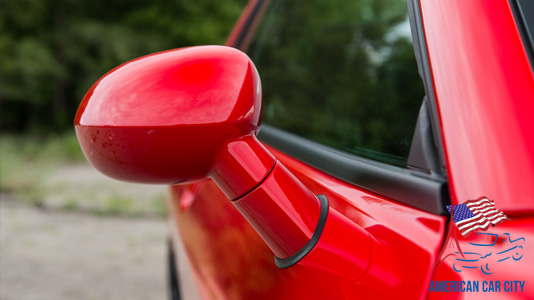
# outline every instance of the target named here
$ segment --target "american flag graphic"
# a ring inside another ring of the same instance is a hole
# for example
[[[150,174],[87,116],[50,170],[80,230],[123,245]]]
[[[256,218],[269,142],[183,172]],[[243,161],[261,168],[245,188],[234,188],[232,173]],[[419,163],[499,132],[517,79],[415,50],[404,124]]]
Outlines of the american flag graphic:
[[[463,237],[465,237],[475,230],[479,230],[484,231],[488,229],[490,225],[496,226],[505,220],[509,219],[503,212],[496,208],[493,200],[490,200],[485,197],[482,197],[475,200],[469,200],[460,205],[455,205],[453,211],[453,220]],[[451,212],[451,205],[447,206],[449,213]]]

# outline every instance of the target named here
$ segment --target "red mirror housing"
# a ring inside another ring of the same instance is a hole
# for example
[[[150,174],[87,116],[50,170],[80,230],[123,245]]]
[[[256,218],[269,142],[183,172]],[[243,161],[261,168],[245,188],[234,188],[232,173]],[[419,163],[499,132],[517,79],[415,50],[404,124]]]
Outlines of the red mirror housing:
[[[169,184],[197,181],[206,178],[217,155],[225,142],[249,135],[256,135],[260,124],[261,108],[261,84],[255,67],[245,54],[233,48],[217,46],[206,46],[172,50],[142,57],[126,63],[110,71],[94,84],[82,100],[75,119],[76,132],[87,159],[101,172],[116,179],[135,182]],[[272,157],[267,168],[271,169],[275,163]]]

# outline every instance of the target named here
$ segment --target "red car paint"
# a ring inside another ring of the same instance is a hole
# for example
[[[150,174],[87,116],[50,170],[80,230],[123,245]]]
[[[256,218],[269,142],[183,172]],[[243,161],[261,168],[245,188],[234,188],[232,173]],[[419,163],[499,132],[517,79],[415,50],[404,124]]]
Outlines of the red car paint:
[[[241,198],[233,201],[234,205],[256,230],[278,258],[285,259],[299,251],[310,239],[318,223],[320,207],[318,202],[314,195],[292,176],[283,165],[277,162],[269,176],[255,189]]]
[[[175,70],[165,59],[159,65],[156,60],[163,56],[181,57],[181,51],[196,52],[193,48],[157,54],[128,63],[105,75],[86,95],[76,118],[76,129],[86,156],[101,171],[115,178],[145,182],[171,183],[203,180],[208,176],[214,179],[186,185],[172,185],[169,202],[169,222],[175,249],[182,243],[191,265],[199,295],[203,299],[319,299],[394,298],[412,299],[431,298],[491,298],[530,299],[534,297],[534,284],[528,268],[534,265],[534,257],[527,252],[534,247],[534,219],[531,214],[534,207],[533,123],[529,117],[534,113],[534,77],[513,17],[508,1],[421,1],[421,11],[440,119],[452,203],[456,204],[485,195],[515,220],[503,223],[490,232],[524,237],[526,253],[519,264],[500,264],[493,274],[453,271],[452,231],[448,229],[448,217],[431,214],[374,194],[325,174],[271,147],[264,148],[251,133],[257,133],[260,108],[254,95],[256,74],[248,68],[237,68],[250,83],[244,92],[252,94],[253,104],[232,108],[212,116],[229,115],[234,118],[207,120],[201,130],[182,133],[180,128],[200,123],[174,119],[183,114],[162,115],[149,110],[168,111],[169,92],[127,104],[115,101],[142,92],[153,96],[168,87],[156,78],[144,76],[140,70],[153,67],[169,79]],[[461,280],[496,281],[527,281],[524,292],[457,293],[431,292],[433,282]],[[329,200],[328,217],[320,239],[311,252],[296,264],[286,269],[277,268],[273,260],[273,252],[280,260],[293,255],[311,238],[316,228],[320,207],[314,195],[324,194]],[[244,24],[258,1],[251,1],[227,42],[232,46],[243,32],[246,45],[257,19],[248,26]],[[203,81],[206,76],[191,69],[191,76],[178,77],[179,89],[195,95],[211,91],[212,86],[191,86],[191,81]],[[186,107],[193,117],[216,106],[191,101]],[[240,96],[227,82],[217,86],[225,98],[237,100]],[[478,238],[460,239],[460,245],[466,252]],[[131,90],[116,88],[129,79]],[[240,59],[234,62],[240,67],[246,60]],[[117,111],[122,112],[120,122],[116,122]],[[498,244],[495,249],[502,252],[504,245]],[[211,137],[198,142],[197,136]],[[245,122],[235,126],[227,126],[233,122]]]
[[[420,1],[437,101],[439,106],[443,139],[446,151],[451,201],[456,204],[484,195],[495,201],[496,206],[513,219],[491,229],[490,232],[526,238],[525,251],[531,251],[516,263],[497,264],[493,274],[488,275],[471,270],[456,272],[452,270],[453,258],[449,257],[436,269],[433,280],[468,280],[491,281],[526,280],[525,290],[521,293],[514,292],[484,293],[484,299],[534,299],[534,276],[531,269],[534,264],[534,225],[532,214],[534,207],[534,125],[532,117],[534,113],[534,75],[517,28],[509,1]],[[430,298],[478,299],[483,295],[479,293],[432,293]],[[469,239],[460,239],[460,245],[463,251],[473,250],[474,233]],[[447,240],[443,257],[453,252],[449,247],[452,240]]]
[[[272,153],[306,186],[315,194],[327,195],[332,213],[344,215],[341,221],[350,222],[353,228],[361,227],[374,239],[372,244],[382,246],[374,250],[370,244],[371,259],[376,259],[375,269],[369,270],[364,277],[350,279],[360,268],[339,260],[333,260],[327,255],[313,259],[323,264],[305,263],[308,257],[288,269],[280,269],[273,263],[273,254],[263,241],[242,216],[224,197],[219,188],[211,182],[203,183],[203,188],[196,191],[193,203],[185,210],[173,204],[170,219],[174,221],[192,264],[200,295],[206,299],[347,299],[381,297],[395,297],[402,294],[405,299],[421,298],[426,293],[445,230],[446,218],[407,207],[358,189],[295,160],[271,148]],[[353,231],[349,236],[344,231],[332,232],[327,243],[335,245],[348,245],[355,248],[360,247],[366,239],[356,236]],[[192,187],[174,185],[171,189],[172,203],[179,201],[182,193]],[[346,270],[346,274],[341,275],[333,273],[331,269]],[[347,256],[354,252],[338,252]],[[211,209],[204,209],[209,201]]]
[[[456,204],[483,196],[493,199],[499,209],[515,214],[528,213],[534,211],[534,123],[532,119],[534,112],[534,75],[514,20],[509,1],[421,1],[422,14],[437,100],[439,106],[443,139],[446,154],[452,203]]]

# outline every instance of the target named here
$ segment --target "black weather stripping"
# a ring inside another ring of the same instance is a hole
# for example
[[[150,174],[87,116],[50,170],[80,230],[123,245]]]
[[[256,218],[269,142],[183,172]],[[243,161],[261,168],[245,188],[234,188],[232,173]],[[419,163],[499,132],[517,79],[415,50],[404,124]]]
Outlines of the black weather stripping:
[[[319,240],[325,225],[328,213],[329,206],[328,199],[323,195],[316,195],[320,202],[321,208],[319,219],[318,223],[312,236],[310,240],[306,243],[304,247],[295,254],[285,259],[280,259],[276,256],[274,257],[276,266],[282,269],[288,268],[293,265],[297,263],[302,259],[312,250]]]

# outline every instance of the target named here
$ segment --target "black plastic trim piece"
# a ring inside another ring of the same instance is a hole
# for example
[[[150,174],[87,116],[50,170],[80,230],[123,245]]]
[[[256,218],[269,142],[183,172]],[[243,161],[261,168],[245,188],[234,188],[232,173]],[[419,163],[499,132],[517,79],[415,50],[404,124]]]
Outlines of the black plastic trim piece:
[[[517,27],[523,40],[523,43],[531,64],[531,69],[532,67],[534,71],[534,26],[529,27],[529,23],[527,20],[527,14],[532,17],[534,13],[530,7],[526,8],[529,5],[534,8],[534,4],[530,2],[522,0],[510,0],[510,5],[516,21]],[[532,20],[533,25],[534,24],[534,20]]]
[[[167,259],[168,267],[168,281],[169,294],[170,300],[182,300],[179,278],[174,250],[171,239],[168,240],[168,245],[167,249],[168,253]]]
[[[407,162],[408,168],[418,169],[424,172],[431,173],[440,173],[439,159],[433,138],[431,122],[429,114],[428,103],[427,97],[425,95],[418,117],[409,155]]]
[[[445,205],[449,203],[447,183],[443,177],[437,174],[427,174],[420,171],[401,168],[374,161],[343,152],[264,124],[261,128],[259,135],[260,140],[285,153],[299,159],[301,161],[337,178],[374,193],[404,204],[429,212],[442,215],[446,214]]]
[[[252,11],[245,22],[243,26],[241,31],[236,39],[236,40],[232,46],[233,47],[237,49],[241,49],[243,43],[245,38],[249,31],[251,25],[263,4],[265,0],[258,0]]]
[[[322,195],[316,195],[320,203],[320,214],[319,218],[318,223],[313,234],[311,238],[298,252],[291,256],[285,259],[280,259],[276,256],[274,257],[275,263],[277,267],[283,269],[288,268],[297,263],[302,259],[312,250],[319,240],[325,225],[328,214],[329,206],[328,200],[326,196]]]

